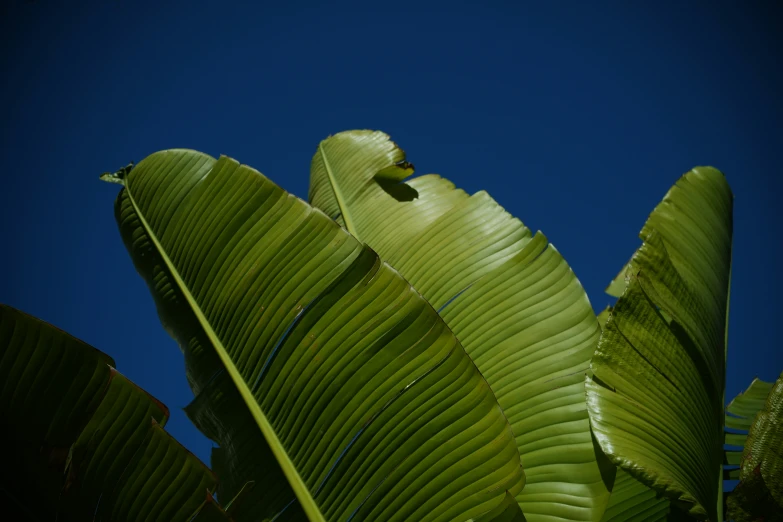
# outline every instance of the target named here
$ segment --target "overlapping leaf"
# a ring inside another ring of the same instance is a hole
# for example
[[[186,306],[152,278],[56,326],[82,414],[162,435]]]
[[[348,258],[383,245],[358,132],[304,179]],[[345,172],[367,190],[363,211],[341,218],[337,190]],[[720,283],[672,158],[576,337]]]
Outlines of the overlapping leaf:
[[[476,522],[525,522],[525,517],[519,505],[514,496],[507,492],[503,502],[495,508],[473,520]]]
[[[608,319],[592,362],[593,376],[587,379],[588,406],[592,428],[602,448],[614,463],[648,486],[685,507],[694,515],[714,520],[718,518],[723,452],[723,411],[728,293],[731,258],[732,217],[732,194],[723,175],[712,168],[700,167],[684,175],[651,214],[640,235],[644,242],[627,267],[627,284]]]
[[[655,491],[646,486],[621,469],[618,469],[607,508],[603,515],[602,522],[626,522],[630,521],[637,522],[647,522],[666,521],[669,514],[670,506],[669,501],[657,495]]]
[[[670,510],[670,502],[634,478],[622,469],[618,469],[606,510],[603,515],[602,522],[625,522],[629,521],[638,522],[654,522],[667,520]],[[613,308],[607,306],[598,316],[599,323],[603,329]]]
[[[742,456],[738,486],[728,498],[729,513],[735,522],[756,521],[762,520],[770,522],[783,520],[783,372],[772,387],[762,407],[751,424]],[[748,404],[744,402],[734,405],[733,411],[749,413]],[[765,387],[757,387],[753,391],[757,393]],[[755,402],[755,398],[748,398],[751,405]]]
[[[724,465],[732,466],[739,466],[742,454],[747,438],[747,433],[756,415],[763,407],[774,384],[754,378],[748,388],[732,400],[726,408],[725,423],[725,444],[729,446],[725,451]],[[724,477],[730,479],[739,479],[739,468],[726,470]]]
[[[0,304],[0,420],[7,473],[3,473],[0,485],[6,499],[3,512],[9,520],[118,521],[187,521],[198,514],[215,486],[215,477],[203,464],[168,435],[162,427],[169,413],[165,407],[114,370],[111,358],[50,325],[7,306]],[[219,506],[215,506],[216,520],[228,520]]]
[[[611,312],[611,307],[608,305],[605,309],[600,312],[597,316],[598,323],[602,330],[603,330],[604,327],[609,316]]]
[[[534,235],[483,191],[470,196],[439,175],[426,175],[402,182],[413,170],[401,150],[382,132],[347,131],[326,139],[319,146],[311,165],[310,202],[331,216],[395,267],[439,312],[489,382],[513,428],[527,475],[526,488],[516,496],[528,520],[599,520],[609,496],[592,443],[584,399],[584,375],[599,335],[599,326],[584,291],[563,258],[541,233]]]
[[[285,476],[298,502],[281,491],[256,505],[255,519],[266,516],[292,517],[300,508],[313,520],[465,520],[498,506],[507,490],[517,494],[524,482],[512,432],[489,387],[437,313],[391,268],[322,213],[283,191],[258,172],[223,156],[219,161],[195,151],[171,150],[150,155],[124,177],[125,188],[117,199],[116,215],[125,244],[155,297],[161,319],[184,351],[191,386],[198,395],[188,414],[222,447],[214,465],[239,472],[234,490],[244,479]],[[250,493],[266,494],[258,481]],[[267,445],[257,444],[261,432]]]

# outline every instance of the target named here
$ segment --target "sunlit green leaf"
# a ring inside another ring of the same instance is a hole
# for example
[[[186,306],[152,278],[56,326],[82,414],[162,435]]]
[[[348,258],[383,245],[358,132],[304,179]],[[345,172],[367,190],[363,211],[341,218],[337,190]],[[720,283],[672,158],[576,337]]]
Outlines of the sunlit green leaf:
[[[585,292],[564,259],[543,234],[534,234],[483,191],[470,196],[436,174],[402,181],[414,171],[401,149],[382,132],[348,130],[320,143],[311,163],[310,201],[368,244],[405,277],[439,312],[490,384],[512,426],[527,476],[526,486],[516,497],[529,521],[599,521],[609,495],[592,442],[584,398],[584,375],[599,335],[599,327]]]
[[[437,313],[399,274],[326,216],[281,189],[258,172],[224,156],[218,160],[195,151],[171,150],[149,155],[128,174],[116,204],[116,214],[124,242],[155,298],[162,321],[184,352],[190,384],[197,396],[188,413],[220,446],[214,466],[232,475],[231,495],[248,480],[256,481],[254,520],[273,515],[294,519],[303,511],[311,520],[447,520],[471,518],[500,504],[507,490],[517,494],[523,484],[523,475],[510,428],[489,387]],[[266,484],[289,483],[269,494]]]
[[[507,492],[506,496],[500,505],[484,514],[474,519],[475,522],[525,522],[525,517],[519,505],[514,496]]]
[[[670,502],[656,493],[651,489],[634,478],[622,469],[618,469],[606,510],[603,515],[602,522],[623,522],[643,520],[647,522],[651,522],[667,520],[670,510]],[[613,308],[607,307],[597,317],[603,329]]]
[[[592,361],[593,376],[587,379],[588,406],[592,428],[602,448],[612,461],[635,478],[700,517],[719,520],[723,451],[723,405],[729,277],[731,260],[732,216],[732,195],[724,176],[713,168],[699,167],[684,175],[651,214],[640,235],[644,243],[631,260],[626,287],[609,317]]]

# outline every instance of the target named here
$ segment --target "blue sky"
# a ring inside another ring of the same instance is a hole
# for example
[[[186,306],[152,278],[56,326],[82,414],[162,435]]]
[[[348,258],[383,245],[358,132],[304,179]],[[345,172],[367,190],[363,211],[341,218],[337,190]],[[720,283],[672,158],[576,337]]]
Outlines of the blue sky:
[[[320,139],[345,129],[382,129],[404,148],[420,174],[436,171],[471,193],[483,189],[534,230],[542,230],[569,261],[598,311],[611,301],[602,290],[639,244],[637,234],[650,211],[681,174],[699,164],[723,169],[735,193],[734,253],[727,399],[740,391],[756,376],[773,381],[783,368],[778,328],[783,314],[779,231],[783,188],[778,167],[783,146],[781,42],[774,32],[783,19],[771,2],[690,2],[687,8],[672,3],[600,2],[451,2],[442,8],[423,2],[369,2],[313,7],[294,1],[240,8],[237,2],[206,3],[173,1],[27,2],[10,0],[2,6],[2,171],[0,225],[4,240],[0,265],[0,300],[55,324],[115,357],[119,370],[167,404],[173,413],[167,429],[207,463],[210,445],[180,411],[191,400],[180,352],[161,328],[150,296],[123,247],[112,215],[117,186],[99,182],[98,175],[165,148],[182,147],[231,156],[262,171],[287,190],[306,199],[310,159]]]

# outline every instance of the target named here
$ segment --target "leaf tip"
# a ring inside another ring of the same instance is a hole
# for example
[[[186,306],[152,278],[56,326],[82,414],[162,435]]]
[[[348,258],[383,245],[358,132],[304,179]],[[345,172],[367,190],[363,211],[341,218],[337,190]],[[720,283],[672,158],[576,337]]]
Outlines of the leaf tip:
[[[124,186],[125,184],[125,179],[130,172],[134,168],[134,164],[135,163],[131,162],[124,167],[113,173],[109,172],[105,172],[100,175],[99,179],[106,182],[120,184]]]

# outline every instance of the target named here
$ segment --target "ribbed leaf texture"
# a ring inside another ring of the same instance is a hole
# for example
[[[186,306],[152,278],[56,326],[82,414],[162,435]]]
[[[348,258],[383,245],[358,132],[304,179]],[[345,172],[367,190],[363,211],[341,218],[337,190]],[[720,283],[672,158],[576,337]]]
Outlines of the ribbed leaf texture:
[[[506,496],[501,504],[492,510],[472,520],[476,522],[525,522],[525,517],[519,505],[514,496],[507,492]]]
[[[783,520],[783,372],[772,387],[762,408],[752,422],[742,456],[740,471],[740,482],[728,498],[729,514],[732,520],[737,522],[756,521],[770,522]],[[734,411],[744,410],[743,405],[735,405]]]
[[[732,220],[732,194],[722,173],[707,167],[699,167],[684,175],[651,214],[640,235],[644,242],[627,267],[626,286],[608,318],[591,365],[593,376],[587,378],[587,394],[591,425],[601,447],[614,463],[638,480],[681,506],[697,517],[718,520],[723,452],[723,398],[725,382],[726,331],[731,254]]]
[[[511,430],[489,387],[437,312],[395,271],[321,212],[283,191],[260,173],[223,156],[218,160],[195,151],[169,150],[148,156],[124,177],[125,186],[116,202],[116,216],[124,242],[155,298],[162,321],[184,351],[189,380],[197,396],[187,412],[199,427],[221,446],[212,459],[219,476],[229,474],[218,493],[232,495],[250,479],[256,482],[233,516],[238,520],[295,519],[306,515],[313,520],[466,520],[500,505],[507,490],[518,494],[524,479]]]
[[[141,520],[167,522],[188,521],[200,513],[216,484],[216,479],[209,469],[167,434],[162,427],[169,414],[167,408],[114,370],[111,358],[51,325],[5,305],[0,305],[0,435],[6,454],[0,488],[5,498],[4,509],[8,520],[34,520],[135,522]],[[229,520],[219,506],[213,506],[213,520]]]
[[[655,522],[667,520],[670,512],[670,502],[645,485],[634,478],[622,469],[618,469],[606,510],[603,515],[602,522]],[[603,329],[613,308],[608,306],[598,316],[598,320]]]
[[[381,131],[346,131],[333,136],[320,143],[311,163],[310,200],[391,264],[437,309],[489,383],[512,426],[527,478],[526,486],[516,497],[529,521],[599,521],[609,496],[605,474],[614,472],[608,465],[602,474],[590,434],[584,395],[584,375],[601,331],[584,290],[563,258],[541,233],[534,236],[526,226],[503,209],[483,190],[471,196],[438,175],[425,175],[403,182],[413,171],[402,150]]]
[[[748,431],[755,417],[763,407],[774,384],[754,378],[749,387],[732,400],[726,408],[725,423],[725,444],[729,446],[725,449],[724,466],[724,479],[738,479],[740,473],[739,466],[742,454],[747,438]]]

